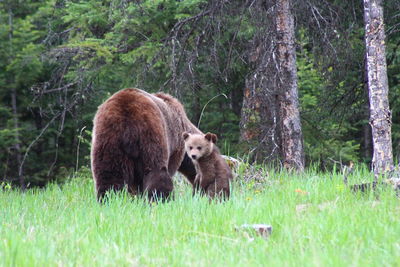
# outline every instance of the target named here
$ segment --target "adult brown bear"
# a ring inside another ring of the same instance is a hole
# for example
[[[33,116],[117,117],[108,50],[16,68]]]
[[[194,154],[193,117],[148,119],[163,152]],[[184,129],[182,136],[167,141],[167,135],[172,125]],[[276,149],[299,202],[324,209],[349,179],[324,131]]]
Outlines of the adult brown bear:
[[[126,186],[131,194],[147,193],[150,198],[163,198],[168,197],[173,188],[172,177],[178,170],[185,175],[193,185],[196,174],[192,161],[185,154],[182,136],[183,132],[202,133],[189,121],[181,103],[171,96],[163,93],[151,94],[138,89],[124,89],[114,94],[104,103],[100,105],[94,119],[91,159],[92,172],[99,202],[108,190],[120,190]]]

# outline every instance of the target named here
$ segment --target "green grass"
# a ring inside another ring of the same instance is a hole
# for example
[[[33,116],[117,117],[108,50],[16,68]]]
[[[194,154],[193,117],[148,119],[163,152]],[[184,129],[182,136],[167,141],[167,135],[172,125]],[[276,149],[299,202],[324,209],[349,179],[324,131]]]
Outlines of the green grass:
[[[140,198],[132,198],[124,193],[111,196],[108,204],[100,205],[96,202],[92,181],[88,173],[72,179],[62,186],[52,184],[44,189],[29,190],[23,193],[16,190],[1,189],[0,194],[0,266],[7,266],[400,266],[400,201],[389,187],[378,193],[354,194],[344,187],[340,175],[320,174],[313,171],[300,175],[251,170],[247,171],[242,170],[233,188],[232,199],[223,203],[211,203],[205,198],[191,195],[191,189],[183,182],[177,182],[174,200],[153,206]],[[235,227],[247,223],[264,223],[273,225],[273,233],[268,240],[236,230]],[[348,179],[352,181],[371,180],[371,175],[362,169],[357,171]],[[296,211],[300,204],[306,204],[304,211]]]

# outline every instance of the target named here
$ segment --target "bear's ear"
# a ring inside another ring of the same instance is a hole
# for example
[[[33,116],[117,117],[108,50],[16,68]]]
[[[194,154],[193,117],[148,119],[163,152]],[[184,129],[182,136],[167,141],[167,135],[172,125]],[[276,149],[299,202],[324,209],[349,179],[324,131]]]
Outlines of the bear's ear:
[[[218,140],[216,135],[212,133],[210,133],[208,132],[205,136],[205,138],[209,141],[213,141],[211,142],[216,143],[217,141]]]
[[[188,132],[184,132],[182,135],[183,139],[186,140],[189,136],[190,134]]]

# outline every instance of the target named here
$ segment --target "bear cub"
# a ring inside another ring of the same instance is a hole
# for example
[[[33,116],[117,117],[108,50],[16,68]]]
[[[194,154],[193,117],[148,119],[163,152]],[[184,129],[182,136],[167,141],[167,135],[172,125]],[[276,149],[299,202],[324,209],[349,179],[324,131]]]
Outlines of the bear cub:
[[[185,150],[190,159],[192,160],[197,172],[195,180],[193,185],[194,191],[198,190],[202,193],[206,193],[211,198],[218,197],[229,198],[230,194],[230,180],[233,179],[232,173],[230,168],[223,157],[221,155],[217,146],[215,145],[217,141],[217,136],[211,133],[203,134],[191,134],[186,131],[183,135],[185,146]]]

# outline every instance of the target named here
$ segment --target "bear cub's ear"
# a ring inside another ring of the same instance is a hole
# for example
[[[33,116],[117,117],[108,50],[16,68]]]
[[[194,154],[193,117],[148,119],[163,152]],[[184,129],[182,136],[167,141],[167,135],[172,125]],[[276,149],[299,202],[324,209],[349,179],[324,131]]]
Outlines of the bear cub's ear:
[[[189,136],[190,134],[188,132],[184,132],[182,135],[183,139],[186,140]]]
[[[208,132],[205,136],[205,138],[209,141],[213,141],[211,142],[216,143],[218,139],[217,140],[217,135]]]

